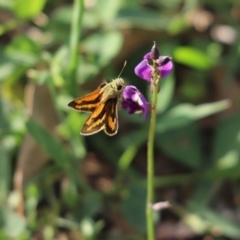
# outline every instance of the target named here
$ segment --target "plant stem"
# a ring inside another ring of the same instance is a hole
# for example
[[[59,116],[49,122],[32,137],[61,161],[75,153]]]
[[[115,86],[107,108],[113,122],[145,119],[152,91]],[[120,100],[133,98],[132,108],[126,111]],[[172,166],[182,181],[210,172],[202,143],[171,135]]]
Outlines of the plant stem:
[[[148,240],[154,240],[155,238],[154,229],[154,225],[153,212],[152,205],[154,202],[154,139],[155,135],[156,115],[157,100],[158,90],[158,84],[153,83],[152,107],[150,123],[148,139],[147,166],[147,204],[146,208],[147,222],[147,230]]]
[[[79,42],[81,38],[82,30],[82,26],[84,10],[84,0],[74,0],[73,8],[73,12],[71,26],[70,38],[69,47],[70,57],[68,77],[69,85],[68,84],[69,92],[69,93],[76,97],[78,93],[77,89],[77,71],[79,63],[79,52],[78,50],[79,46]],[[82,184],[79,180],[78,166],[78,162],[76,160],[77,158],[73,159],[72,159],[71,165],[73,170],[72,176],[73,180],[77,187],[78,188],[84,188],[84,184]],[[69,131],[73,132],[72,131],[72,128],[70,126]],[[72,145],[72,149],[74,149],[73,143]],[[76,133],[71,133],[74,134]]]
[[[73,14],[71,26],[70,41],[70,58],[69,73],[70,91],[73,95],[76,95],[77,87],[76,89],[77,70],[79,62],[78,46],[81,34],[84,9],[84,0],[74,0],[73,10]]]

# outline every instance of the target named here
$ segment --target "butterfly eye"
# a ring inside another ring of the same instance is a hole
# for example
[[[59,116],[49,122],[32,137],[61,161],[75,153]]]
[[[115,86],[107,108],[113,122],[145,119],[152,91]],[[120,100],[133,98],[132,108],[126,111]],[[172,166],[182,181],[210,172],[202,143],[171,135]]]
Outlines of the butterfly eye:
[[[118,85],[117,88],[118,91],[122,89],[123,86],[122,85]]]

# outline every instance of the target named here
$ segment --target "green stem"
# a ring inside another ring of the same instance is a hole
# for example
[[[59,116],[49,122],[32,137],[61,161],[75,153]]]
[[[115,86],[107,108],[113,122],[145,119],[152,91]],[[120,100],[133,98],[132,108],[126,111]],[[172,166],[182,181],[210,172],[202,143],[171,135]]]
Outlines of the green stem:
[[[72,94],[76,96],[77,94],[76,82],[77,78],[77,70],[79,62],[78,46],[81,34],[83,17],[84,11],[84,0],[74,0],[73,10],[73,14],[71,26],[70,41],[70,58],[69,73],[70,91]]]
[[[155,135],[156,115],[157,100],[158,90],[158,84],[153,84],[152,106],[153,110],[152,108],[150,123],[148,139],[148,143],[147,164],[147,204],[146,208],[147,220],[147,230],[148,240],[153,240],[155,239],[154,228],[154,222],[152,205],[154,202],[154,139]]]
[[[78,93],[77,89],[77,71],[79,63],[79,42],[81,38],[82,30],[82,26],[84,10],[84,0],[74,0],[73,8],[73,12],[71,25],[70,40],[69,44],[70,52],[70,57],[69,70],[68,77],[69,83],[68,88],[69,86],[69,93],[76,97]],[[76,171],[74,170],[72,175],[73,179],[76,184],[77,188],[84,187],[79,180],[79,175],[77,170]],[[77,169],[77,162],[76,159],[72,159],[71,163],[73,168],[74,169]],[[68,130],[72,131],[72,127]],[[74,148],[72,145],[72,149]]]

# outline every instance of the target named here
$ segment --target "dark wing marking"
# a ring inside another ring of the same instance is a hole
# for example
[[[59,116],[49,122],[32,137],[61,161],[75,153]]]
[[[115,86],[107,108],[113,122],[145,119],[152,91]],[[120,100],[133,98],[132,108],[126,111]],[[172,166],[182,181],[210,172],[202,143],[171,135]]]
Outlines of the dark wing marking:
[[[116,134],[118,130],[118,112],[117,107],[118,99],[116,98],[112,98],[111,100],[111,104],[110,104],[108,109],[107,110],[106,117],[105,128],[104,130],[106,134],[111,136]]]
[[[103,87],[106,85],[104,85],[92,92],[82,97],[76,99],[70,102],[68,105],[69,106],[77,110],[82,111],[89,112],[93,112],[99,104],[100,103],[102,99],[102,95],[104,90]]]
[[[116,117],[117,117],[116,112],[117,114],[116,104],[117,106],[117,98],[110,98],[105,101],[100,103],[97,107],[89,117],[85,123],[80,133],[83,135],[89,135],[94,134],[102,130],[105,130],[105,134],[112,135],[116,134],[118,127],[118,123]]]

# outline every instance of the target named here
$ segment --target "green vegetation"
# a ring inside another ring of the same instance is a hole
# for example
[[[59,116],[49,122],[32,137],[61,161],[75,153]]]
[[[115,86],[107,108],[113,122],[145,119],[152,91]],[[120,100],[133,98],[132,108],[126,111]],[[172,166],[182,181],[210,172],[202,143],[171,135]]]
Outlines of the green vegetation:
[[[173,0],[169,1],[76,0],[72,1],[56,0],[0,0],[0,240],[59,239],[82,240],[146,240],[146,202],[147,142],[150,114],[145,121],[138,115],[129,115],[125,110],[119,109],[119,132],[111,138],[102,132],[85,138],[78,133],[89,114],[75,111],[67,106],[70,101],[95,89],[104,81],[117,78],[126,59],[127,65],[121,76],[129,84],[137,86],[150,102],[149,83],[134,75],[134,68],[151,48],[155,40],[162,56],[167,54],[173,58],[174,72],[161,82],[161,89],[158,96],[154,159],[155,173],[155,202],[169,201],[172,207],[154,212],[156,224],[156,239],[240,239],[240,107],[239,68],[240,44],[238,40],[240,13],[240,5],[237,0],[214,1]]]

